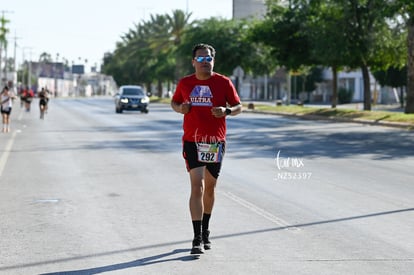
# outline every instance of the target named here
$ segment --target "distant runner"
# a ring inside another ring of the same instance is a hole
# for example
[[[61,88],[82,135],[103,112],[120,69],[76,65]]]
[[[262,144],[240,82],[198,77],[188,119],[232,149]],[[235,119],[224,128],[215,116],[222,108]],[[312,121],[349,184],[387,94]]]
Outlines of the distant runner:
[[[10,113],[11,115],[13,101],[15,97],[14,93],[11,91],[9,91],[9,87],[5,86],[2,91],[1,94],[0,98],[1,104],[1,110],[3,126],[2,131],[3,132],[5,133],[10,132]]]
[[[49,99],[49,95],[47,89],[43,88],[42,88],[38,95],[39,99],[40,117],[40,119],[44,119],[44,114],[47,113]]]

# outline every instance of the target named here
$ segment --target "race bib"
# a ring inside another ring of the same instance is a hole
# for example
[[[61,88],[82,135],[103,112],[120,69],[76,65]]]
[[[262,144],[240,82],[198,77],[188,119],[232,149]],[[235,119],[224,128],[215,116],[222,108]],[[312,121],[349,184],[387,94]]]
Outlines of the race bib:
[[[197,148],[198,160],[199,162],[210,163],[217,163],[221,162],[222,158],[222,154],[223,150],[222,151],[223,144],[221,143],[197,143]]]

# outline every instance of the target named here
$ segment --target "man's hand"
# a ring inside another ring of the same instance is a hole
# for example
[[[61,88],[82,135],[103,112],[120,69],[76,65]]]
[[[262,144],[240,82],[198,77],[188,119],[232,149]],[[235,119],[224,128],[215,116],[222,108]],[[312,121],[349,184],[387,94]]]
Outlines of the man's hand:
[[[191,108],[191,103],[187,101],[182,103],[178,103],[173,101],[171,101],[171,106],[175,112],[176,111],[178,113],[185,114],[189,113],[189,112]]]
[[[226,116],[226,108],[224,107],[213,107],[211,110],[212,115],[217,118],[220,118]]]
[[[189,102],[185,102],[181,104],[180,105],[180,113],[185,114],[186,114],[190,111],[191,107],[191,104]]]

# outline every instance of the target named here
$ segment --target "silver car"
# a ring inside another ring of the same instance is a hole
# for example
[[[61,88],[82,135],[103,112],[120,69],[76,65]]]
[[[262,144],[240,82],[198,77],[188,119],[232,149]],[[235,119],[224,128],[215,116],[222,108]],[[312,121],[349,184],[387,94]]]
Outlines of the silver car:
[[[124,111],[122,110],[140,111],[143,113],[148,113],[148,109],[150,100],[144,90],[141,86],[133,85],[124,85],[120,87],[118,92],[114,95],[115,103],[115,109],[116,113],[121,113]]]

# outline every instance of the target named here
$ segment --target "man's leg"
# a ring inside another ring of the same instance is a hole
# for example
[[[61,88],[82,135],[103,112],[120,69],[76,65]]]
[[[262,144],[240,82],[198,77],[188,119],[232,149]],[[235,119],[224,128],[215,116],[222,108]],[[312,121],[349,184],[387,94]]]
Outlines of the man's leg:
[[[209,239],[209,233],[210,235],[209,227],[209,223],[212,211],[214,206],[215,196],[215,190],[217,179],[210,173],[208,169],[205,169],[205,186],[203,198],[204,209],[202,223],[202,238],[205,250],[211,249],[211,243]]]
[[[204,207],[204,213],[211,214],[213,209],[215,198],[215,189],[217,181],[217,179],[212,176],[210,172],[206,169],[205,170],[205,183],[203,199]]]
[[[202,242],[201,233],[203,209],[204,173],[204,167],[197,167],[190,170],[191,193],[189,203],[191,217],[192,219],[194,235],[193,243],[193,247],[190,254],[199,254],[203,253],[201,247],[201,240]]]
[[[191,191],[190,200],[190,211],[192,220],[201,220],[202,218],[203,210],[203,206],[204,172],[204,167],[198,167],[190,170]]]

